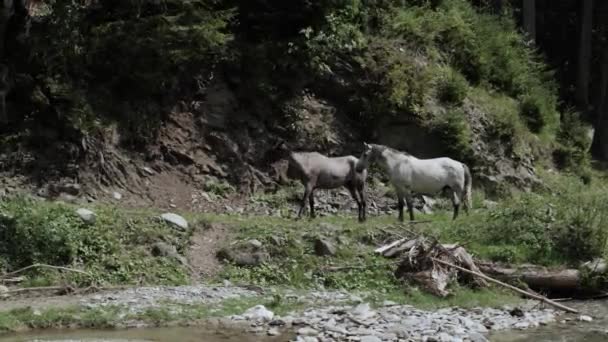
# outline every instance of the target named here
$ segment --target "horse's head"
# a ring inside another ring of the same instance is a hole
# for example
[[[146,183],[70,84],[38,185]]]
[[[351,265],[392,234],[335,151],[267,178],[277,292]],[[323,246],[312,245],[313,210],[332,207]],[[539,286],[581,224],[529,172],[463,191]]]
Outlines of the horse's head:
[[[360,172],[367,168],[372,161],[373,163],[373,160],[375,156],[374,149],[372,144],[368,144],[364,142],[364,148],[362,153],[356,166],[356,172]]]

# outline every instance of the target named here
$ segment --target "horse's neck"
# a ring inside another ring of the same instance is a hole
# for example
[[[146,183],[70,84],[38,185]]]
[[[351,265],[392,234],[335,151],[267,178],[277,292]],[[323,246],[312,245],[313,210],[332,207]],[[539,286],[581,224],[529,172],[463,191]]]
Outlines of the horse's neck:
[[[389,172],[395,168],[397,164],[402,160],[398,156],[389,151],[386,151],[381,154],[381,158],[380,159],[385,170]]]

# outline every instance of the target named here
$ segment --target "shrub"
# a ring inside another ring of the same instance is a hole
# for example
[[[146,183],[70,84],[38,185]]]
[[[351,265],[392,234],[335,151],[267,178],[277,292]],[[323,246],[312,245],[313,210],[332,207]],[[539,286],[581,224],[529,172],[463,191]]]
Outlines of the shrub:
[[[468,93],[468,84],[465,78],[459,73],[451,69],[448,69],[443,71],[439,78],[437,88],[437,96],[440,101],[448,104],[461,105]]]
[[[547,179],[547,184],[554,194],[522,194],[502,203],[471,224],[461,227],[455,227],[453,233],[457,239],[472,239],[491,258],[504,261],[524,261],[543,264],[553,264],[566,262],[575,265],[582,261],[588,261],[594,258],[604,256],[608,251],[608,230],[604,224],[608,219],[608,204],[605,200],[604,187],[589,188],[577,180],[564,176],[560,176],[556,180]]]
[[[144,283],[183,284],[186,279],[186,272],[177,261],[169,258],[156,258],[149,253],[150,245],[158,240],[171,241],[180,251],[189,239],[187,234],[180,235],[163,223],[157,222],[149,212],[143,215],[129,214],[112,209],[94,208],[97,218],[95,224],[86,224],[75,213],[75,209],[69,205],[37,201],[23,197],[6,200],[0,203],[0,258],[7,269],[11,270],[36,263],[83,268],[90,276],[72,273],[63,274],[63,278],[78,284],[105,283]],[[32,270],[26,274],[34,276],[29,281],[44,284],[57,281],[57,272]]]
[[[520,114],[524,119],[529,129],[534,133],[539,133],[546,124],[541,108],[542,104],[539,103],[538,99],[531,96],[525,96],[520,105]]]
[[[589,128],[579,119],[579,114],[571,110],[565,110],[561,116],[560,128],[557,135],[557,139],[558,145],[553,153],[553,159],[558,168],[566,170],[571,170],[577,172],[585,173],[590,166],[590,159],[589,150],[592,142],[589,136]]]
[[[57,265],[67,265],[73,262],[77,256],[80,233],[83,226],[82,221],[66,208],[59,206],[50,207],[44,206],[37,208],[31,200],[21,199],[15,202],[3,203],[0,209],[0,254],[10,256],[10,264],[14,267],[20,267],[38,263],[45,263]]]
[[[442,144],[443,144],[450,155],[464,162],[472,162],[471,157],[472,150],[471,147],[471,131],[465,113],[460,109],[450,109],[443,115],[433,120],[431,130],[441,137]]]

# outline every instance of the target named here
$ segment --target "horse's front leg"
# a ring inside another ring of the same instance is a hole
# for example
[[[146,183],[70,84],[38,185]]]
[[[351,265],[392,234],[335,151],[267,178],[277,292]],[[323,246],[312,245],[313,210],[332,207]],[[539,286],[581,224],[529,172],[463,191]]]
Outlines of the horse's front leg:
[[[410,193],[405,196],[405,199],[408,211],[410,217],[410,221],[414,221],[414,217],[413,198],[411,194],[412,193]]]
[[[346,185],[346,186],[350,193],[352,198],[354,199],[357,204],[358,210],[358,220],[361,221],[361,203],[357,195],[356,188],[351,184]]]
[[[302,199],[300,208],[298,214],[297,218],[300,219],[303,212],[306,206],[308,199],[311,194],[313,188],[312,184],[308,183],[305,186],[305,191]]]
[[[364,184],[359,186],[357,190],[359,195],[361,204],[359,221],[362,222],[366,221],[366,212],[367,206],[366,201],[365,186]]]

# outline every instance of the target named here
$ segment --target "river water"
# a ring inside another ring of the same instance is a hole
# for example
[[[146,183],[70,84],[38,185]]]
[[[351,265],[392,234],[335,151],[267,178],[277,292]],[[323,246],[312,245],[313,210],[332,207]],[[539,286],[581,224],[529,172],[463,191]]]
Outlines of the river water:
[[[87,330],[83,329],[71,330],[57,330],[37,332],[32,332],[15,334],[0,338],[0,342],[23,342],[27,341],[32,342],[37,341],[74,342],[78,341],[87,342],[145,342],[149,341],[160,342],[273,342],[286,341],[286,337],[291,340],[292,336],[280,336],[276,337],[262,336],[258,336],[231,331],[215,331],[211,330],[207,327],[171,327],[169,328],[152,328],[109,330]]]
[[[564,317],[558,317],[558,322],[532,329],[513,331],[502,331],[491,334],[489,338],[491,342],[521,342],[525,341],[546,342],[604,342],[608,341],[608,301],[604,300],[600,301],[569,302],[563,303],[578,310],[583,314],[592,316],[593,322],[582,322],[577,320],[575,316],[571,316],[573,319],[564,322]]]
[[[172,327],[170,328],[151,328],[116,330],[65,330],[33,332],[9,335],[0,338],[0,342],[43,341],[49,341],[118,342],[141,342],[146,341],[169,342],[270,342],[287,341],[293,338],[293,334],[274,337],[245,334],[232,331],[224,331],[207,327]],[[586,301],[584,302],[568,302],[567,305],[578,309],[583,314],[593,317],[593,322],[582,322],[577,320],[575,316],[558,316],[557,322],[542,327],[523,330],[498,331],[487,336],[491,342],[521,342],[525,341],[546,342],[600,342],[608,341],[608,301]],[[569,321],[564,319],[570,317]]]

